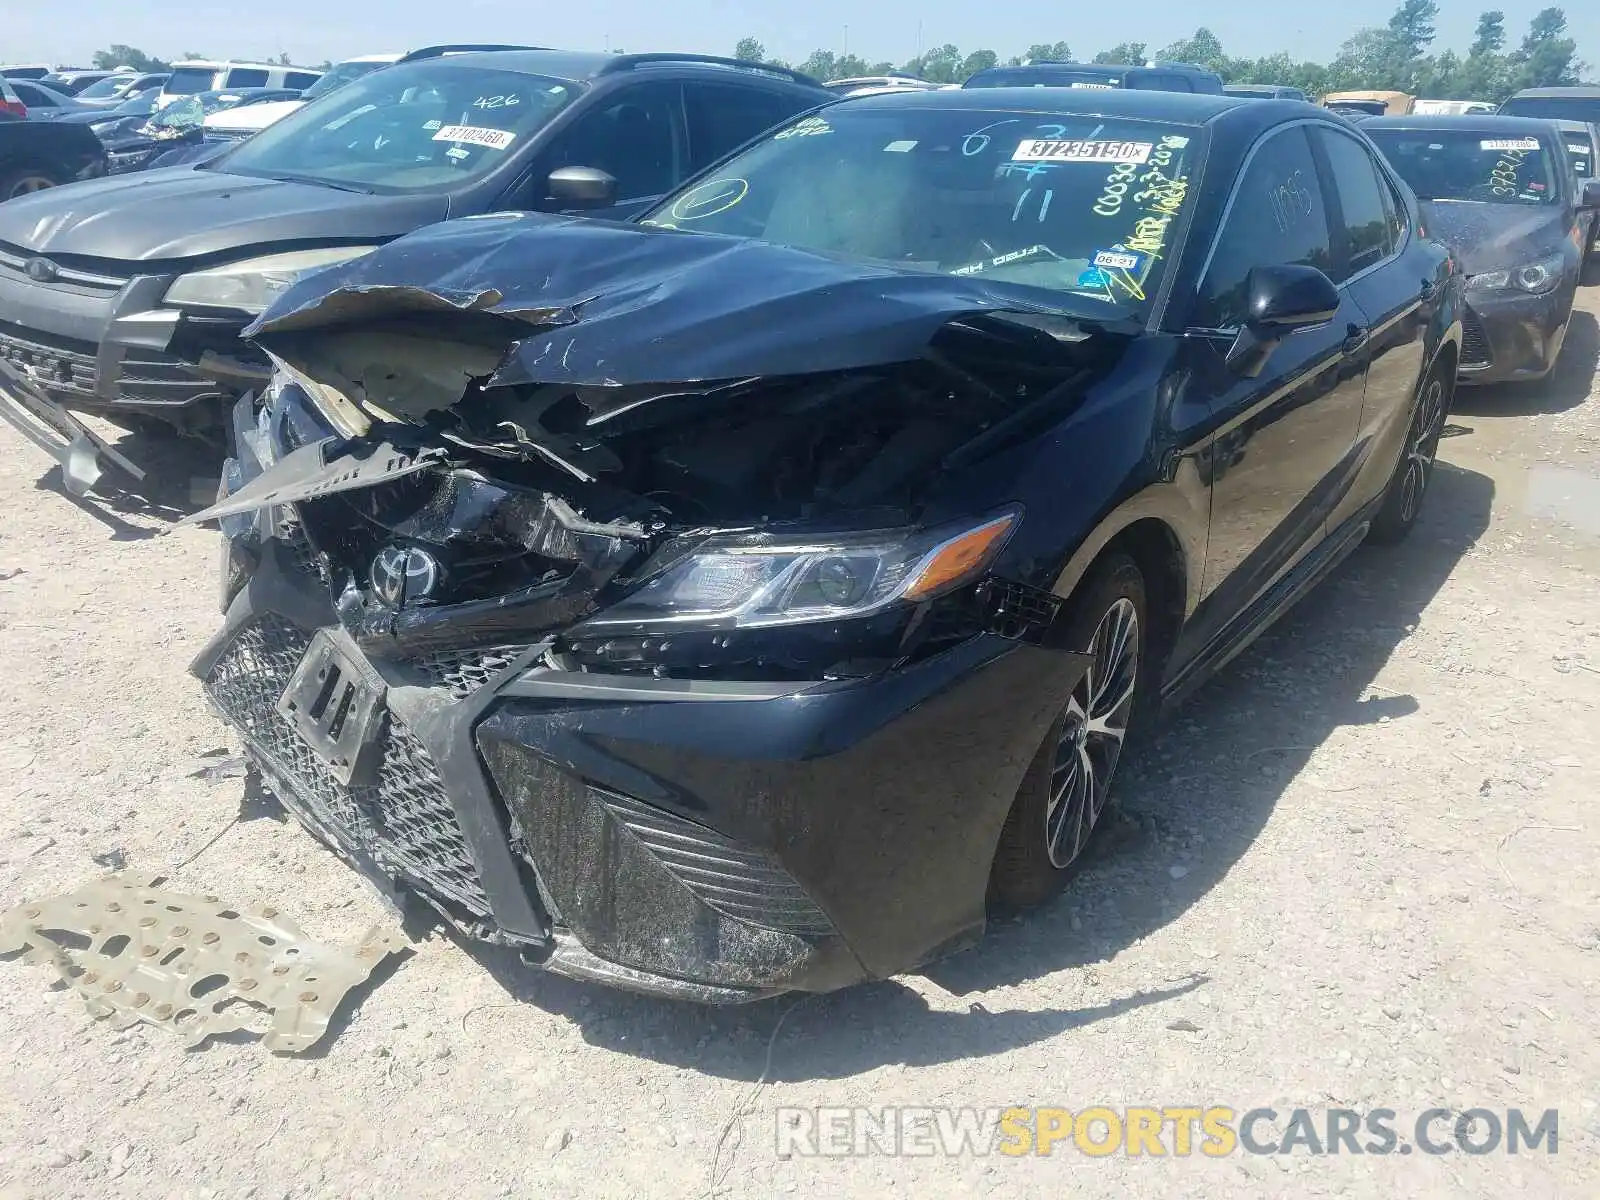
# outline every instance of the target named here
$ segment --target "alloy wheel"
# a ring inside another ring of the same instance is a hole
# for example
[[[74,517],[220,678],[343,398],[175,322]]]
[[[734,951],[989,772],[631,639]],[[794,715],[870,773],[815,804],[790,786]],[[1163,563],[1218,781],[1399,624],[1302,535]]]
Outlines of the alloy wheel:
[[[54,185],[54,181],[47,176],[39,175],[25,175],[15,181],[8,195],[3,198],[8,199],[44,190]]]
[[[1140,634],[1138,613],[1131,600],[1119,597],[1101,617],[1088,649],[1093,661],[1069,699],[1052,766],[1051,793],[1045,816],[1045,837],[1050,863],[1060,870],[1075,861],[1104,810],[1111,779],[1121,753],[1134,703],[1140,663]]]
[[[1443,380],[1431,378],[1419,403],[1407,444],[1405,472],[1402,483],[1400,520],[1408,525],[1418,514],[1434,462],[1445,413]]]

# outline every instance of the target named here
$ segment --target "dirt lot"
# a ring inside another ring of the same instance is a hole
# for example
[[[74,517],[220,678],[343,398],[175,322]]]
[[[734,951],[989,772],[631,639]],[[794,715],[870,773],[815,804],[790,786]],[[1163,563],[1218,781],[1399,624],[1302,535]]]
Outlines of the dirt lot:
[[[1600,490],[1599,289],[1587,290],[1558,377],[1539,389],[1461,394],[1422,525],[1400,551],[1365,550],[1197,698],[1120,782],[1124,814],[1067,897],[930,973],[832,996],[713,1012],[580,987],[431,938],[362,995],[311,1057],[275,1057],[242,1040],[187,1053],[161,1030],[111,1031],[37,967],[0,963],[0,1196],[106,1196],[828,1195],[1029,1196],[1087,1189],[1099,1195],[1600,1195],[1600,825],[1590,808],[1600,780]],[[351,941],[387,917],[363,883],[237,779],[191,779],[205,752],[232,745],[184,667],[216,622],[216,535],[198,529],[157,537],[164,506],[113,513],[69,501],[32,448],[0,426],[0,906],[64,890],[101,871],[91,857],[121,849],[131,867],[170,874],[176,888],[280,906],[321,939]],[[1559,1110],[1559,1154],[1083,1158],[779,1158],[772,1115],[776,1106],[1003,1104],[1394,1108],[1402,1132],[1428,1107]],[[161,505],[182,503],[197,464],[174,462]]]

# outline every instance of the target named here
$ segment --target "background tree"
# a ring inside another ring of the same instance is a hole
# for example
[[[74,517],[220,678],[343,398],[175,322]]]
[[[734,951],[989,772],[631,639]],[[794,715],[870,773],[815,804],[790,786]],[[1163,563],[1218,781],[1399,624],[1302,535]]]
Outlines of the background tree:
[[[1136,65],[1143,64],[1147,59],[1147,42],[1124,42],[1096,54],[1092,61],[1099,64]]]
[[[151,73],[166,70],[170,66],[167,62],[153,57],[134,47],[122,44],[113,44],[106,49],[94,52],[92,66],[100,70],[109,70],[122,66],[127,66],[138,72]]]
[[[1060,41],[1053,43],[1037,43],[1029,46],[1025,53],[1009,60],[1009,65],[1021,65],[1026,62],[1039,62],[1043,61],[1064,62],[1072,61],[1072,52],[1067,42]]]
[[[750,62],[766,62],[766,49],[763,43],[753,37],[745,37],[738,40],[733,53],[733,57]]]
[[[1199,27],[1191,37],[1179,40],[1159,51],[1156,57],[1161,60],[1193,63],[1214,70],[1227,64],[1221,43],[1215,34],[1206,27]]]
[[[1576,60],[1576,41],[1567,36],[1567,23],[1563,9],[1551,7],[1542,10],[1533,17],[1518,50],[1510,56],[1510,85],[1513,90],[1530,87],[1571,85],[1577,83],[1584,65]]]

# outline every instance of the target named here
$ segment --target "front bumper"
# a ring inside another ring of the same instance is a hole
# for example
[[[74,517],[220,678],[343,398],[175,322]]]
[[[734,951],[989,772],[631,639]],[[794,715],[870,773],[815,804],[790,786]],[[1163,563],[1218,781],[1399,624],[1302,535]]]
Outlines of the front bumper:
[[[1464,305],[1462,350],[1458,373],[1459,383],[1474,384],[1541,379],[1550,372],[1559,356],[1570,319],[1575,286],[1565,282],[1549,294],[1533,296],[1509,292],[1469,294]]]
[[[1084,668],[1084,657],[984,634],[920,663],[864,680],[828,683],[718,685],[538,669],[541,644],[500,646],[403,662],[364,657],[388,685],[388,716],[374,774],[353,786],[341,785],[275,706],[314,631],[338,626],[317,561],[292,535],[231,547],[251,572],[218,633],[191,668],[275,792],[312,832],[380,884],[420,895],[467,936],[513,946],[551,971],[650,993],[726,1004],[790,990],[825,991],[905,971],[981,936],[991,854],[1020,781],[1060,704]]]
[[[267,360],[238,339],[248,317],[201,317],[164,306],[161,299],[175,277],[168,275],[119,275],[59,266],[56,278],[44,283],[28,277],[28,256],[0,247],[0,357],[22,371],[54,402],[68,408],[105,414],[138,413],[163,416],[178,424],[213,424],[224,415],[216,403],[264,385],[271,371]]]

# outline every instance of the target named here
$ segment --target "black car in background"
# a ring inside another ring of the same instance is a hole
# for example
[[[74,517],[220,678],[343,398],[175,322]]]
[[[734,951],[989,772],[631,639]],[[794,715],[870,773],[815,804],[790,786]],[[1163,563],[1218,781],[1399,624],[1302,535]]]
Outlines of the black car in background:
[[[223,502],[191,520],[220,519],[228,539],[224,625],[193,668],[263,776],[305,824],[364,871],[427,898],[465,934],[513,946],[555,971],[663,994],[730,1002],[785,989],[821,991],[909,970],[980,936],[988,907],[1038,904],[1064,887],[1105,809],[1125,739],[1235,654],[1366,538],[1394,542],[1416,522],[1456,377],[1462,284],[1406,189],[1359,130],[1306,104],[1134,91],[1031,88],[899,92],[847,99],[782,126],[625,223],[500,214],[443,222],[293,285],[246,333],[281,365],[261,409],[241,400]]]
[[[1038,60],[1017,66],[997,66],[977,72],[962,85],[967,88],[1021,87],[1045,86],[1095,90],[1120,88],[1211,94],[1223,94],[1221,77],[1195,64],[1162,62],[1139,66],[1091,63],[1087,64]]]
[[[1586,180],[1600,176],[1600,124],[1567,120],[1555,120],[1555,124],[1559,130],[1575,179],[1575,185],[1580,188]],[[1589,210],[1590,224],[1587,243],[1589,263],[1600,259],[1600,208]]]
[[[757,64],[672,53],[622,55],[529,50],[441,55],[388,67],[357,79],[201,164],[125,175],[0,207],[0,343],[46,360],[46,398],[58,405],[120,417],[153,417],[180,428],[218,428],[232,398],[267,381],[267,361],[237,333],[299,274],[365,253],[389,239],[447,217],[506,210],[635,212],[770,125],[834,98],[802,74]],[[4,265],[37,257],[80,277],[69,287]]]
[[[1600,87],[1593,86],[1533,88],[1520,91],[1500,105],[1498,113],[1502,115],[1579,121],[1600,124]]]
[[[56,186],[103,175],[105,170],[104,147],[86,126],[18,120],[0,123],[0,201],[21,203],[19,198]],[[0,327],[7,314],[0,304]],[[5,356],[4,344],[0,342],[0,358]],[[6,269],[4,259],[0,259],[0,273]]]
[[[1540,379],[1554,367],[1565,339],[1587,247],[1594,209],[1600,208],[1600,181],[1586,181],[1580,196],[1561,133],[1552,120],[1476,115],[1375,118],[1361,126],[1419,198],[1429,233],[1452,248],[1467,277],[1460,378],[1467,383]]]

